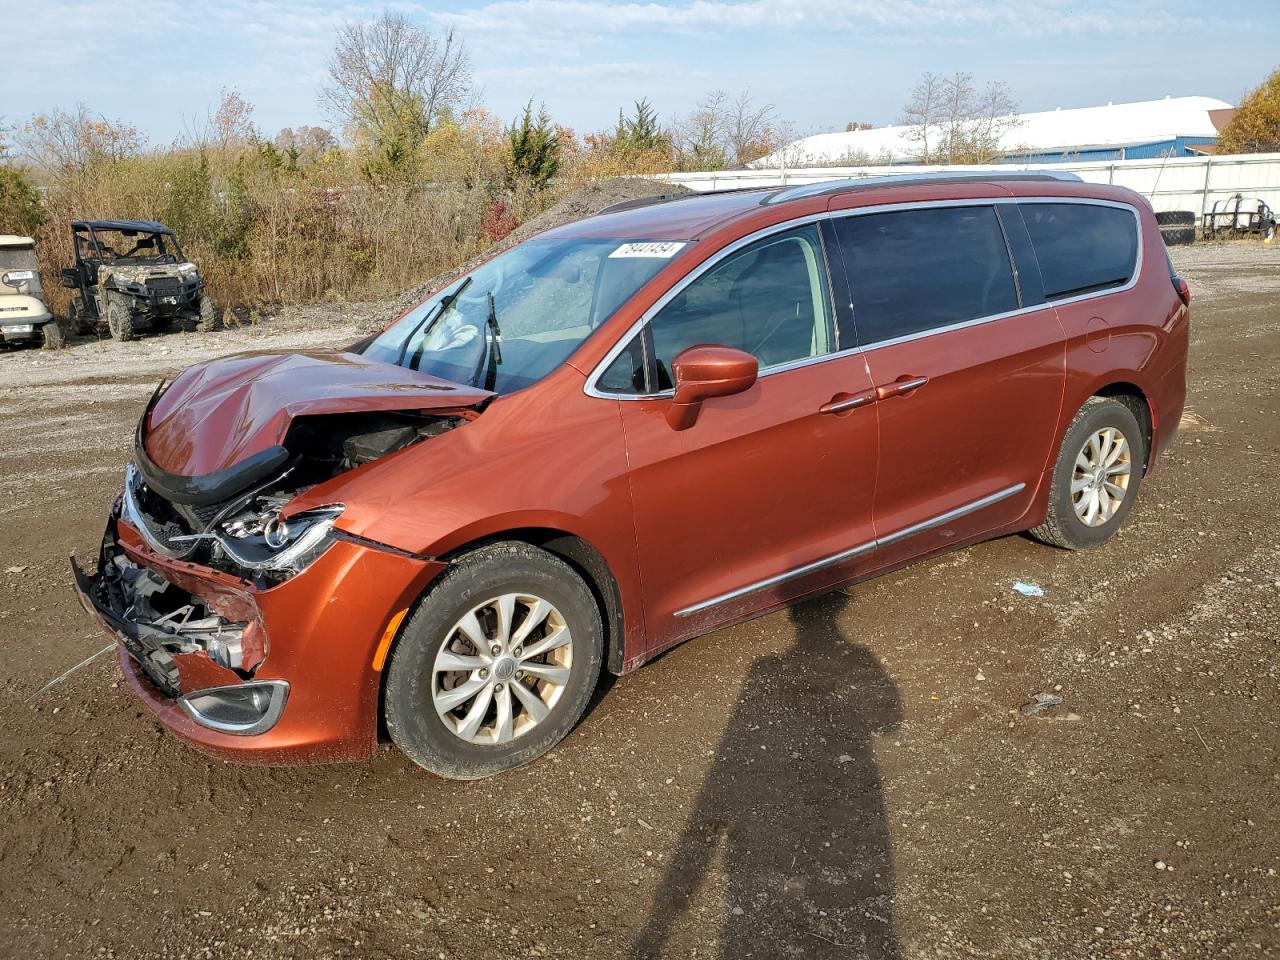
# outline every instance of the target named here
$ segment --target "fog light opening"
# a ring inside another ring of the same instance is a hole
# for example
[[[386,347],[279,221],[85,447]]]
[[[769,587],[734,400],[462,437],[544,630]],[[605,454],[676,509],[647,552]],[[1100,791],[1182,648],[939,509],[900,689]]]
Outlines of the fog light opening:
[[[289,683],[281,680],[268,680],[207,689],[188,694],[179,699],[178,703],[188,717],[201,725],[217,731],[235,735],[247,736],[265,733],[274,726],[283,711],[289,692]]]

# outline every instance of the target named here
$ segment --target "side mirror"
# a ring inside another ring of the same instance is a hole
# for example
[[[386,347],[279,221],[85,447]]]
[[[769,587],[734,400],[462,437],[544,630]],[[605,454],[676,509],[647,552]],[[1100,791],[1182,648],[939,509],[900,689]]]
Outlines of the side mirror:
[[[61,269],[60,278],[60,285],[65,288],[76,289],[79,287],[79,273],[78,268],[74,267]]]
[[[672,363],[676,391],[666,416],[672,429],[683,430],[692,426],[697,418],[702,402],[707,399],[738,394],[748,389],[755,383],[758,373],[758,361],[756,357],[739,349],[723,345],[701,345],[688,348],[679,354]]]

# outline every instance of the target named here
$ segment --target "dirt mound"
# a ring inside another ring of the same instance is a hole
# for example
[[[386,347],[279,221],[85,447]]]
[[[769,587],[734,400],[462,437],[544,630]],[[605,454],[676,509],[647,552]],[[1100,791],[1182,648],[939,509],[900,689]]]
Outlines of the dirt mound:
[[[548,229],[591,216],[612,205],[628,201],[658,196],[674,196],[692,192],[682,185],[636,177],[621,177],[595,182],[566,196],[540,215],[526,222],[485,252],[450,271],[432,278],[391,301],[395,312],[380,320],[374,319],[371,324],[381,327],[393,316],[418,303],[430,293],[472,269],[485,259]]]

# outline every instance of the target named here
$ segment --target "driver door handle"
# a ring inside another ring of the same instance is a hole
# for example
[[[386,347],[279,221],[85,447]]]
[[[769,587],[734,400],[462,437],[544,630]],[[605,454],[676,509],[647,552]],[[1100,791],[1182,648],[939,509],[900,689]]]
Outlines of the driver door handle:
[[[840,414],[874,402],[878,399],[873,391],[868,391],[852,395],[841,393],[837,394],[829,401],[819,408],[820,414]]]
[[[929,379],[927,376],[916,376],[904,375],[891,383],[882,385],[875,388],[875,395],[878,400],[884,400],[896,396],[907,394],[926,385]]]

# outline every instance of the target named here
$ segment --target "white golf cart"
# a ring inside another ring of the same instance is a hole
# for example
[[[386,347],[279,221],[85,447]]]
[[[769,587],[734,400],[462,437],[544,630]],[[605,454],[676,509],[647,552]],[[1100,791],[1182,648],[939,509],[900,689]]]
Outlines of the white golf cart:
[[[40,343],[53,348],[63,346],[62,330],[45,302],[32,238],[13,235],[0,235],[0,343]]]

